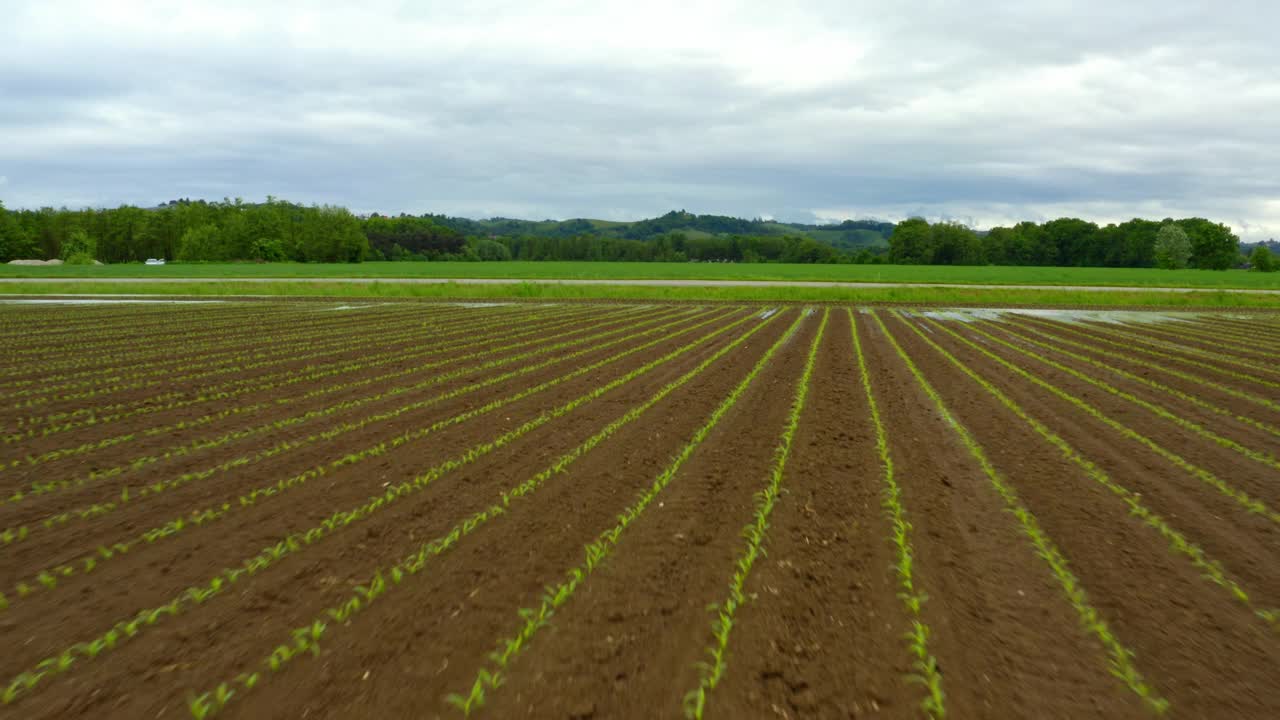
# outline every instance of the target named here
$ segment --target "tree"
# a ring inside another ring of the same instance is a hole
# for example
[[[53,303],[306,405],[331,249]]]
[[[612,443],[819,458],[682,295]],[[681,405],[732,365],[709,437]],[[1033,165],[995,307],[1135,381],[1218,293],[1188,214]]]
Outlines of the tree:
[[[1044,244],[1039,253],[1038,264],[1048,265],[1079,266],[1095,264],[1101,264],[1096,242],[1099,229],[1096,224],[1076,218],[1060,218],[1043,224]]]
[[[35,244],[25,231],[16,214],[6,210],[0,201],[0,263],[15,259],[34,259],[38,252]]]
[[[1252,251],[1250,258],[1250,262],[1254,270],[1261,272],[1272,272],[1280,269],[1277,265],[1276,261],[1266,245],[1260,244]]]
[[[925,219],[916,217],[901,221],[894,228],[889,238],[889,259],[892,264],[928,264],[932,262],[931,232],[929,223]]]
[[[72,264],[92,264],[96,254],[96,243],[84,229],[77,229],[72,231],[66,240],[62,243],[60,255],[61,259]]]
[[[176,259],[183,261],[220,261],[232,259],[221,240],[217,226],[211,223],[187,229],[179,240],[176,255]]]
[[[472,249],[478,258],[483,261],[506,261],[511,259],[511,254],[506,245],[488,238],[480,238],[474,242]]]
[[[1166,223],[1157,234],[1154,249],[1155,260],[1157,267],[1168,269],[1179,269],[1187,267],[1188,262],[1192,254],[1191,242],[1186,232],[1178,225],[1174,223]]]
[[[1239,239],[1226,225],[1201,218],[1188,218],[1176,222],[1185,231],[1190,241],[1192,252],[1190,262],[1195,268],[1226,270],[1234,264],[1239,254]]]
[[[932,264],[971,265],[983,264],[983,249],[981,241],[972,230],[962,224],[945,222],[932,225],[930,236],[932,248]]]

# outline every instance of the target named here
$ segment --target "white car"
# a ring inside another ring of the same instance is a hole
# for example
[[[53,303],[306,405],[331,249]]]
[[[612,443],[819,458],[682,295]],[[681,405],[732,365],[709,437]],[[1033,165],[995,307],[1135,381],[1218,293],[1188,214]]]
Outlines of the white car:
[[[165,265],[165,260],[163,259],[149,258],[145,260],[145,265]]]

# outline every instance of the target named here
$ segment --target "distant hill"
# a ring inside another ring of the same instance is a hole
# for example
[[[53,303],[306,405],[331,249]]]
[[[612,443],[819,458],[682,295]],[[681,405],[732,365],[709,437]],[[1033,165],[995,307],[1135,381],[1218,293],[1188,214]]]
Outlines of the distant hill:
[[[1266,246],[1270,252],[1276,255],[1280,255],[1280,241],[1272,239],[1253,243],[1240,243],[1240,254],[1247,256],[1258,246]]]
[[[647,240],[667,233],[680,232],[692,237],[743,235],[805,236],[844,251],[887,247],[894,224],[873,220],[851,220],[836,224],[802,224],[714,215],[697,215],[680,210],[671,212],[656,218],[627,222],[581,219],[535,221],[501,218],[479,220],[441,215],[428,215],[431,220],[466,235],[525,236],[563,238],[584,235],[641,240]]]

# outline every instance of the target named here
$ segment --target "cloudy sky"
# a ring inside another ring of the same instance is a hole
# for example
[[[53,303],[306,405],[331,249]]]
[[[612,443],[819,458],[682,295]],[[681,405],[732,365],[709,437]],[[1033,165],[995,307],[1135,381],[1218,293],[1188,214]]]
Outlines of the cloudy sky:
[[[188,2],[0,0],[0,198],[7,206],[153,204],[176,197],[278,197],[383,212],[441,212],[469,216],[640,218],[674,209],[805,221],[921,215],[977,225],[1072,215],[1096,220],[1197,215],[1228,222],[1247,240],[1280,236],[1280,4],[1269,0],[836,0],[832,2],[615,2],[390,2],[250,1]]]

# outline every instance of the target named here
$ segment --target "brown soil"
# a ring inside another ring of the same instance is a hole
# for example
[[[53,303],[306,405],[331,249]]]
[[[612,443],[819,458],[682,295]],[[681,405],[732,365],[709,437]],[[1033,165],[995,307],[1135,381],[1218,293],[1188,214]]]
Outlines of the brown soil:
[[[0,707],[0,718],[189,718],[188,697],[229,681],[237,691],[219,717],[461,717],[445,695],[466,692],[493,650],[523,624],[519,613],[584,560],[583,546],[613,525],[801,311],[794,307],[643,414],[341,625],[331,622],[319,650],[267,671],[262,660],[372,576],[484,508],[757,324],[761,309],[661,306],[623,317],[624,303],[506,308],[512,325],[489,332],[494,339],[579,315],[559,342],[652,319],[681,320],[672,330],[604,348],[349,433],[215,474],[90,521],[77,521],[1,547],[0,692],[40,662],[249,559],[266,547],[494,438],[738,319],[753,318],[308,546],[139,631],[93,659],[82,657]],[[1280,607],[1280,528],[925,321],[879,312],[887,327],[1061,551],[1091,602],[1176,717],[1280,717],[1280,635],[1197,569],[1125,506],[911,330],[913,325],[1012,398],[1217,561],[1261,609]],[[729,638],[726,675],[709,696],[708,718],[921,717],[922,694],[903,635],[912,619],[898,594],[897,556],[883,502],[885,481],[844,309],[833,308],[766,538]],[[820,315],[810,315],[605,559],[514,659],[476,717],[677,718],[713,640],[709,605],[724,599],[775,452]],[[868,314],[855,314],[914,543],[914,573],[951,718],[1145,717],[1143,702],[1109,671],[1107,657],[984,474]],[[20,347],[24,322],[67,320],[40,340],[52,360],[66,357],[65,335],[84,327],[103,345],[166,330],[166,317],[240,332],[247,353],[271,346],[237,322],[293,327],[326,301],[191,308],[0,308],[0,347]],[[486,414],[321,475],[283,494],[148,544],[19,599],[13,588],[36,572],[257,488],[515,393],[662,336],[655,346]],[[1062,372],[981,337],[963,322],[942,324],[1086,402],[1277,509],[1280,473]],[[0,506],[0,529],[109,498],[123,486],[159,481],[496,376],[520,365],[484,371],[181,458],[151,464],[88,488]],[[61,477],[428,378],[451,366],[40,465],[0,473],[0,490]],[[323,387],[323,381],[85,428],[3,447],[14,455],[53,450]],[[1274,436],[1053,351],[1032,349],[1254,449],[1274,452]],[[381,309],[367,318],[391,332],[442,316],[444,332],[471,317],[448,304],[423,302]],[[1087,325],[1013,319],[972,326],[1022,346],[1006,329],[1049,341],[1098,337]],[[1153,372],[1148,377],[1256,420],[1280,424],[1264,407]],[[1272,390],[1154,357],[1152,361],[1278,400]],[[163,384],[83,403],[125,402],[162,392],[195,393],[198,385]],[[369,338],[367,325],[346,315],[314,325],[315,331]],[[311,364],[426,346],[387,340]],[[1204,349],[1204,341],[1133,327],[1125,333]],[[1226,327],[1278,336],[1268,320],[1231,320]],[[408,361],[342,376],[344,382],[415,365]],[[2,406],[0,428],[34,413]],[[252,690],[233,680],[247,670],[263,673]],[[1143,364],[1097,358],[1136,373]]]

